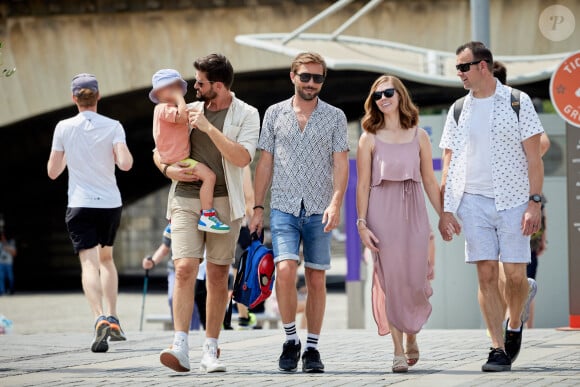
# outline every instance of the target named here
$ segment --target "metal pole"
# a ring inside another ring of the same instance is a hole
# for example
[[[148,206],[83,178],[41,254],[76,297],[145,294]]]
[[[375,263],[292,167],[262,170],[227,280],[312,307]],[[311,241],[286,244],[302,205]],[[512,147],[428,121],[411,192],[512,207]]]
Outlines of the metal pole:
[[[472,40],[483,42],[488,47],[490,47],[490,31],[489,4],[489,0],[470,0],[471,20],[471,32]]]
[[[331,38],[332,40],[336,40],[340,34],[341,34],[361,17],[369,12],[384,0],[371,0],[362,8],[344,23],[333,32]]]
[[[361,329],[365,328],[365,282],[361,276],[361,243],[356,224],[357,213],[356,208],[356,189],[357,181],[356,160],[352,158],[349,162],[349,179],[345,196],[345,229],[347,237],[346,242],[346,252],[347,266],[346,281],[345,285],[346,289],[348,306],[347,315],[347,327],[350,329]]]
[[[345,231],[347,236],[346,243],[346,249],[347,266],[346,281],[360,281],[361,277],[360,273],[361,257],[361,243],[356,224],[357,215],[356,204],[356,188],[357,180],[356,159],[349,159],[349,179],[345,196]]]
[[[287,43],[295,38],[303,32],[307,30],[314,25],[328,16],[338,11],[346,6],[354,0],[340,0],[335,3],[311,19],[306,22],[302,25],[287,35],[282,42],[282,45],[286,45]]]

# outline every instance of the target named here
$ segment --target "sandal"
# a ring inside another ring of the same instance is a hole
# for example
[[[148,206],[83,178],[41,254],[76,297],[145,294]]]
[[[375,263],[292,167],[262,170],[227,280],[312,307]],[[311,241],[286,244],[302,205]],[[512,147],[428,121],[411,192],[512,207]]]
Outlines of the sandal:
[[[409,367],[416,365],[419,360],[419,349],[417,344],[416,341],[413,345],[409,345],[407,346],[407,350],[405,352],[406,362]]]
[[[404,373],[408,372],[408,368],[407,361],[405,357],[406,356],[394,356],[392,369],[393,373]]]

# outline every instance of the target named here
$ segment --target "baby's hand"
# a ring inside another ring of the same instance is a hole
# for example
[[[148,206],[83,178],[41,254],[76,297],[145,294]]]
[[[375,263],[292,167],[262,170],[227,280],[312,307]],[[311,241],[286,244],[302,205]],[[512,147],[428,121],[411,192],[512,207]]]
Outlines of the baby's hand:
[[[181,91],[179,90],[174,90],[171,94],[171,96],[173,100],[176,104],[179,104],[179,102],[184,101],[184,98]]]

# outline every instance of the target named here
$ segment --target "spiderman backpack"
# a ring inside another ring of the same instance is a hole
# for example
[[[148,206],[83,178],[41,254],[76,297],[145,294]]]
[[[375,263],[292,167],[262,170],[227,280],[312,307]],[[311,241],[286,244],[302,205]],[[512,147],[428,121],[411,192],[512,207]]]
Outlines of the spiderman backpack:
[[[273,255],[273,251],[264,246],[256,232],[251,235],[252,240],[250,245],[244,252],[239,262],[234,287],[233,297],[236,302],[244,305],[251,309],[263,302],[271,295],[274,281],[274,274],[275,268]]]

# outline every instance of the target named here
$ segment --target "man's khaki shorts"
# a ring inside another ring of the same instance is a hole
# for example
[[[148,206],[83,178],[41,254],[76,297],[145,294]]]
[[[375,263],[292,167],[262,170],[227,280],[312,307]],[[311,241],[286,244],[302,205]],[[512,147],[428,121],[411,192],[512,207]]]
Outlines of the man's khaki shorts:
[[[199,199],[174,196],[171,200],[171,234],[173,259],[188,258],[194,258],[203,259],[205,254],[207,261],[218,265],[229,265],[234,262],[236,246],[242,219],[230,221],[230,206],[228,197],[220,197],[214,198],[214,206],[220,219],[230,226],[230,232],[225,234],[219,234],[200,231],[197,229],[201,211],[201,203]]]

